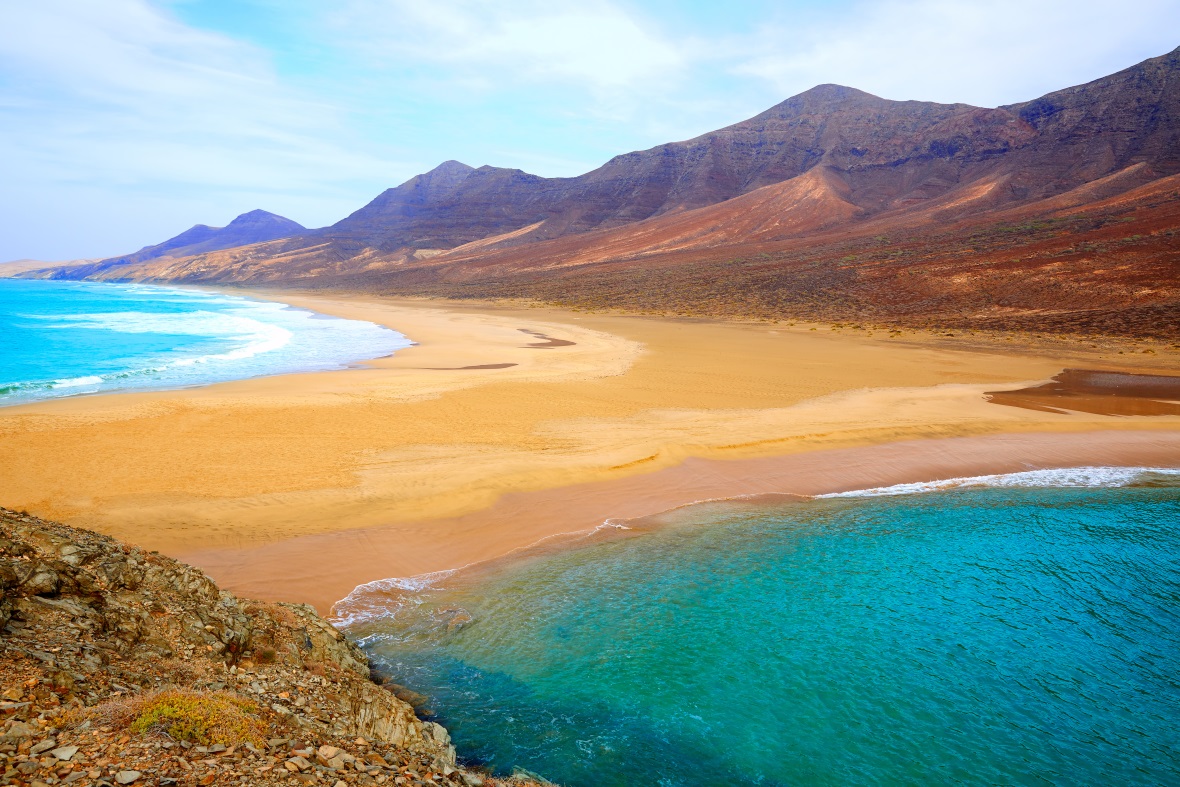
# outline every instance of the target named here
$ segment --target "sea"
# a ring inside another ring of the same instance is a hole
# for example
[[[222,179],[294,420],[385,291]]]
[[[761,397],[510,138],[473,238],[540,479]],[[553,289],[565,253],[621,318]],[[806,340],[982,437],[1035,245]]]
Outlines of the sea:
[[[573,548],[550,550],[459,571],[365,584],[337,606],[336,613],[388,680],[451,733],[460,757],[501,774],[532,772],[567,787],[618,785],[1180,785],[1180,469],[1088,467],[904,485],[796,501],[782,498],[702,503],[646,520],[611,522]]]
[[[47,399],[119,391],[181,388],[251,377],[340,368],[390,354],[412,344],[404,335],[371,322],[335,318],[274,302],[183,288],[130,284],[0,279],[0,406]]]

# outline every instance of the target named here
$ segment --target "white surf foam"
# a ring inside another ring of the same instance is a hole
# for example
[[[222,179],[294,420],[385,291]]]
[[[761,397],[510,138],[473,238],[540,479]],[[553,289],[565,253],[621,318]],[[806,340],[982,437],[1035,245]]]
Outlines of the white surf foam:
[[[451,569],[407,577],[396,577],[377,580],[359,585],[344,598],[334,604],[331,613],[331,620],[335,625],[345,627],[388,616],[391,608],[407,602],[407,594],[423,592],[437,587],[438,583],[455,574],[462,569]]]
[[[1058,469],[1042,469],[1012,473],[953,478],[926,482],[908,483],[865,489],[816,495],[816,499],[831,498],[869,497],[917,494],[958,489],[994,487],[1005,488],[1072,487],[1109,488],[1123,487],[1142,481],[1145,477],[1153,475],[1180,480],[1180,469],[1143,467],[1084,466]]]
[[[189,387],[240,378],[345,368],[368,359],[386,356],[413,343],[404,336],[376,323],[329,317],[275,302],[144,285],[94,284],[95,293],[114,292],[117,311],[103,312],[92,309],[76,314],[12,314],[15,318],[36,323],[43,331],[108,331],[114,334],[156,335],[166,341],[129,342],[126,357],[114,355],[121,346],[116,335],[107,345],[112,356],[95,358],[96,364],[76,363],[61,370],[63,377],[19,380],[0,386],[0,403],[40,398],[150,387]],[[162,304],[172,304],[171,311],[151,310]],[[155,346],[154,351],[137,351],[136,347]],[[166,337],[177,337],[170,348]]]
[[[101,384],[103,380],[102,376],[93,375],[74,378],[56,380],[51,384],[54,389],[68,388],[86,386],[93,386]]]

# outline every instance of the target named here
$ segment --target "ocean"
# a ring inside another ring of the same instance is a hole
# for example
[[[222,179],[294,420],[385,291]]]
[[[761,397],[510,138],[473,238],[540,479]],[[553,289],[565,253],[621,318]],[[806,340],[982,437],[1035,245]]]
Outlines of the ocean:
[[[794,502],[755,500],[705,503],[595,533],[583,545],[453,573],[368,584],[337,606],[337,613],[384,674],[421,695],[418,705],[450,730],[460,757],[506,774],[522,768],[569,787],[629,785],[1179,784],[1180,780],[1180,470],[1079,468],[895,487]]]
[[[84,394],[131,390],[180,388],[263,375],[344,368],[357,362],[387,355],[412,344],[405,336],[373,323],[333,318],[272,302],[194,290],[149,285],[0,279],[0,406]]]

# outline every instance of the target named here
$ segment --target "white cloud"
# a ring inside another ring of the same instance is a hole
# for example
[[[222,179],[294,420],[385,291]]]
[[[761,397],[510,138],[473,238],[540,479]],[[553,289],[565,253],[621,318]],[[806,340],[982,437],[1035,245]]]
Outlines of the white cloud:
[[[329,24],[347,41],[376,60],[395,65],[406,61],[442,64],[462,71],[458,78],[492,89],[500,79],[567,84],[596,91],[617,90],[678,73],[686,65],[683,52],[639,15],[604,0],[569,0],[498,2],[481,2],[477,0],[437,0],[428,4],[415,0],[352,0],[344,10],[330,14]]]
[[[36,3],[5,2],[4,23],[0,28],[0,62],[10,78],[4,81],[0,139],[16,163],[31,176],[110,183],[176,183],[196,186],[302,188],[367,175],[376,162],[341,148],[332,138],[343,135],[340,110],[285,88],[270,69],[266,53],[230,38],[187,27],[141,0],[40,0]]]
[[[976,0],[952,2],[941,0],[887,0],[861,3],[801,29],[771,24],[745,44],[751,54],[732,63],[733,74],[763,78],[785,98],[820,83],[832,82],[856,87],[894,100],[917,99],[991,106],[1031,99],[1048,92],[1099,77],[1175,47],[1180,12],[1174,0],[1125,0],[1116,8],[1105,0]]]

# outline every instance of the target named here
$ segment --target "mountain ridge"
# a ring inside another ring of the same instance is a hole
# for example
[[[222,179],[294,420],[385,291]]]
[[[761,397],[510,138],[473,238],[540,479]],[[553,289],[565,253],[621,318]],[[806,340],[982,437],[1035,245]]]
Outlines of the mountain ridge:
[[[630,273],[653,267],[690,277],[693,266],[713,266],[758,247],[765,254],[811,255],[835,283],[849,278],[837,250],[879,236],[943,237],[946,229],[981,238],[976,254],[998,260],[1025,240],[1005,223],[1067,222],[1077,250],[1108,233],[1113,207],[1095,206],[1120,194],[1138,194],[1142,204],[1121,204],[1119,221],[1145,229],[1150,261],[1161,286],[1142,289],[1141,300],[1172,299],[1180,276],[1174,251],[1175,196],[1166,184],[1180,172],[1180,48],[1105,77],[1024,102],[993,108],[919,101],[894,101],[836,84],[819,85],[738,123],[686,140],[619,155],[586,174],[571,178],[543,178],[513,169],[446,162],[389,190],[333,226],[255,245],[121,267],[96,277],[246,284],[294,284],[433,295],[540,297],[578,302],[579,275],[606,264],[614,271],[619,297],[648,286]],[[1115,286],[1138,275],[1093,254],[1076,265],[1099,267]],[[972,292],[945,292],[929,302],[931,313],[959,314],[955,299],[976,297]],[[795,309],[776,292],[741,298],[748,313],[764,313],[768,302]],[[677,309],[714,310],[705,289]],[[875,296],[887,300],[909,285],[895,278]],[[1005,261],[1010,278],[1028,274],[1028,260]],[[881,303],[859,302],[854,308],[893,319]],[[773,287],[790,287],[803,272],[783,270]],[[743,281],[749,266],[729,267],[714,274]],[[1038,297],[1069,288],[1069,281],[1046,281]],[[666,291],[644,291],[653,308],[673,297]],[[940,252],[924,245],[920,257],[930,263]],[[828,293],[833,305],[847,301],[839,292]],[[1026,240],[1040,244],[1039,228]]]

